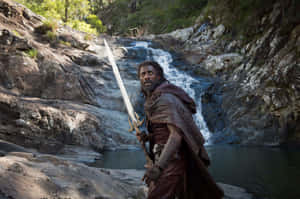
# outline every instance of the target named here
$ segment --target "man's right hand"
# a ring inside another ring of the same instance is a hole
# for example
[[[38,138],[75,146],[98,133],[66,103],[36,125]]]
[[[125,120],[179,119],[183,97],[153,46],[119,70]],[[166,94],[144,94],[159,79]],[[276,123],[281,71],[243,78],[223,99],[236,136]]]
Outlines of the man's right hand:
[[[145,142],[149,141],[150,136],[145,133],[147,132],[143,131],[139,133],[136,133],[137,139],[141,142],[145,143]]]
[[[156,165],[147,165],[146,163],[145,168],[147,168],[147,169],[144,175],[142,180],[145,181],[145,182],[148,186],[149,187],[151,183],[151,182],[155,181],[160,177],[162,170]]]

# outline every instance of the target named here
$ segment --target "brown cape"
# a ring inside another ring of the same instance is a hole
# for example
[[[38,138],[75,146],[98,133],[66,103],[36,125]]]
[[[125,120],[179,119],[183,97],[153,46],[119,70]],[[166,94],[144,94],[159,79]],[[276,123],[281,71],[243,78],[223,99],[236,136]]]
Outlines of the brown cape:
[[[186,145],[187,170],[185,182],[185,198],[194,199],[198,198],[205,199],[218,199],[222,198],[224,194],[222,188],[221,190],[208,172],[207,167],[210,163],[208,155],[203,145],[204,143],[204,139],[195,123],[193,119],[192,114],[196,113],[196,109],[195,102],[180,88],[166,81],[157,87],[150,97],[146,101],[144,106],[147,118],[147,123],[171,124],[180,129]]]

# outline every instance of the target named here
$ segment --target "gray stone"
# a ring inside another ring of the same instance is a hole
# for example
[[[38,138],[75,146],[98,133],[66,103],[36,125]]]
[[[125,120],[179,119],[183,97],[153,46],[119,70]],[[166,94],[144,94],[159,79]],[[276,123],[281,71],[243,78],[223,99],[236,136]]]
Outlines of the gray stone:
[[[222,24],[221,24],[217,26],[214,30],[213,38],[217,39],[219,37],[223,35],[225,31],[225,26]]]
[[[181,29],[177,30],[167,34],[161,35],[159,36],[164,37],[173,37],[173,38],[181,41],[186,42],[193,32],[195,30],[191,27],[183,29]]]

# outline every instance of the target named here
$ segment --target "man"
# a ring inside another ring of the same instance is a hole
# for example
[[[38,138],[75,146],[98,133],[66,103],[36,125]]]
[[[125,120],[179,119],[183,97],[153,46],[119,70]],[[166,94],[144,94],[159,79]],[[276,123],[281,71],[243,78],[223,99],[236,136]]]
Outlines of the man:
[[[142,91],[146,98],[144,106],[146,117],[146,124],[149,135],[138,135],[139,140],[150,141],[150,155],[154,162],[154,165],[148,166],[145,175],[146,182],[149,186],[148,199],[174,199],[175,197],[181,199],[219,199],[223,197],[224,193],[216,184],[207,171],[207,167],[210,163],[209,158],[203,146],[204,140],[198,128],[192,118],[192,114],[196,113],[196,106],[193,100],[180,88],[170,83],[165,79],[162,68],[157,62],[151,61],[147,61],[140,64],[138,68],[138,76],[140,80]]]

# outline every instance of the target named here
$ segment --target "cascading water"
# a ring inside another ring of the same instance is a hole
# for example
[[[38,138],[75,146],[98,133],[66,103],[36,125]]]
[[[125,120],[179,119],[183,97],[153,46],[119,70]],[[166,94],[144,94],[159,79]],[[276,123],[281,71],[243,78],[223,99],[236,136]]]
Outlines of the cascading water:
[[[146,51],[146,55],[145,60],[153,60],[159,63],[163,68],[166,78],[172,83],[180,87],[186,91],[195,101],[197,105],[197,112],[194,116],[195,121],[206,141],[206,144],[211,144],[209,139],[211,134],[210,133],[204,120],[202,113],[201,94],[200,97],[196,96],[196,92],[190,85],[199,83],[199,81],[182,71],[178,70],[170,64],[174,61],[173,60],[171,54],[161,49],[157,49],[150,47],[150,42],[141,41],[137,41],[132,43],[130,47],[126,48],[138,51],[136,50],[141,50]]]

